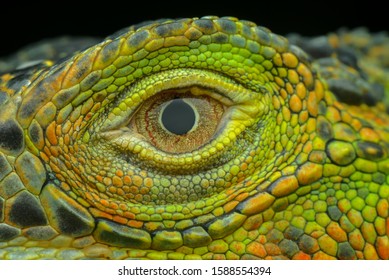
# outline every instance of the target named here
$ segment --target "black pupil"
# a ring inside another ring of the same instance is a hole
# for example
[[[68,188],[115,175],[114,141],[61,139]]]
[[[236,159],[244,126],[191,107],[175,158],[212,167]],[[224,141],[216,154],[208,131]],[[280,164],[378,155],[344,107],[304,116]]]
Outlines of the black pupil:
[[[164,127],[170,132],[177,135],[183,135],[189,132],[193,127],[195,123],[195,113],[192,107],[181,99],[175,99],[170,102],[170,104],[165,107],[162,113],[161,120]]]

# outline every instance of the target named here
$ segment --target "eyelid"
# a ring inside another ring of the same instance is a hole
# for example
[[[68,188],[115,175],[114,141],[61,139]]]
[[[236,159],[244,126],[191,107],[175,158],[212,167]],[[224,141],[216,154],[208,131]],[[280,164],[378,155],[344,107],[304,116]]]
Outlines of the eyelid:
[[[108,114],[107,118],[103,123],[99,132],[103,132],[115,129],[125,125],[143,102],[152,96],[166,90],[185,88],[193,88],[193,95],[200,94],[206,94],[225,105],[228,106],[243,104],[249,105],[259,99],[258,94],[242,86],[232,79],[224,75],[212,71],[195,69],[175,69],[169,70],[145,77],[131,85],[122,95],[122,98],[116,103],[117,105]],[[248,110],[253,117],[259,110]]]

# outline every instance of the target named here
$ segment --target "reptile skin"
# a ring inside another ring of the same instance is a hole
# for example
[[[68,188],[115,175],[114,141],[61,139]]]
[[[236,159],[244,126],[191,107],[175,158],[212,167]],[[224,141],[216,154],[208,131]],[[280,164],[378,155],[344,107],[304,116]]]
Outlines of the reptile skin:
[[[232,18],[203,17],[199,18],[149,22],[126,28],[103,40],[89,39],[63,39],[30,48],[2,61],[0,81],[0,259],[7,259],[369,259],[389,259],[389,220],[388,216],[389,178],[389,39],[385,33],[371,34],[363,30],[343,31],[316,38],[306,38],[292,33],[287,39],[253,23]],[[197,117],[191,130],[180,134],[168,130],[161,116],[178,99]]]

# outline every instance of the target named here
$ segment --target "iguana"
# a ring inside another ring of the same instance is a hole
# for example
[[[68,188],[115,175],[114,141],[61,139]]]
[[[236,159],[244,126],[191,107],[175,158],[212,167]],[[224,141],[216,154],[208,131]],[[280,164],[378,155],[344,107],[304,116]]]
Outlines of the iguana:
[[[352,31],[343,30],[320,37],[309,38],[294,34],[283,37],[251,22],[234,17],[210,17],[151,21],[123,29],[102,40],[91,38],[62,38],[27,48],[0,62],[0,93],[0,259],[321,259],[389,259],[389,222],[388,213],[389,181],[389,71],[389,39],[386,33],[371,34],[363,29]]]

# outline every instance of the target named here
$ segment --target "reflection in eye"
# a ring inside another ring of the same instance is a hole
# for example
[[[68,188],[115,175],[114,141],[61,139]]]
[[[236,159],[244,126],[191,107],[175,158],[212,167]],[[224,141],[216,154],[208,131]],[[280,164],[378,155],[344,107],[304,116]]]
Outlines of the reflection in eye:
[[[220,121],[225,110],[225,106],[218,101],[207,95],[193,95],[190,89],[165,90],[157,94],[145,101],[132,119],[129,128],[142,136],[155,147],[163,151],[170,153],[183,153],[190,152],[209,142],[219,127]]]

